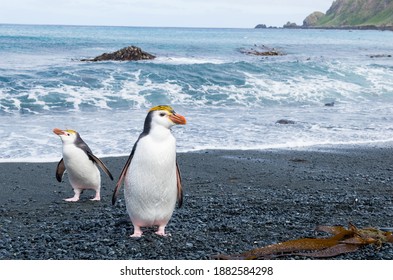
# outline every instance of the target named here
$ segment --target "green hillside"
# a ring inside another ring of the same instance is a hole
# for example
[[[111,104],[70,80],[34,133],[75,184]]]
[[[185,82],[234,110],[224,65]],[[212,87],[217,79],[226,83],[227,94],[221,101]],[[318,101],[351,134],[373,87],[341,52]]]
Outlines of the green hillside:
[[[314,21],[307,20],[310,16],[304,20],[304,26],[311,27],[347,27],[354,26],[358,27],[365,26],[377,26],[375,27],[393,26],[393,0],[336,0],[325,14],[317,17]]]

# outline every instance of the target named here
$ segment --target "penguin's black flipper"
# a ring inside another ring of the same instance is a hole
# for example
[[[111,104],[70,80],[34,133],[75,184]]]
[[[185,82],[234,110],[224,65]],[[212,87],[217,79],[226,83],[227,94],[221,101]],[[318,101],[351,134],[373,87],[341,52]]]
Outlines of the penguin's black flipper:
[[[56,178],[58,181],[59,182],[63,181],[62,180],[63,175],[66,169],[65,167],[63,157],[59,162],[57,166],[56,173]]]
[[[109,170],[101,160],[93,154],[91,152],[87,151],[87,154],[91,160],[97,164],[109,177],[112,181],[113,179],[113,177],[110,171]]]
[[[113,206],[116,202],[116,198],[117,200],[118,193],[122,185],[127,172],[134,154],[134,150],[133,150],[128,159],[125,165],[122,170],[118,180],[115,187],[112,197],[112,204]]]
[[[180,170],[177,161],[176,164],[176,168],[177,186],[177,199],[178,207],[181,208],[183,201],[183,193],[182,182]]]

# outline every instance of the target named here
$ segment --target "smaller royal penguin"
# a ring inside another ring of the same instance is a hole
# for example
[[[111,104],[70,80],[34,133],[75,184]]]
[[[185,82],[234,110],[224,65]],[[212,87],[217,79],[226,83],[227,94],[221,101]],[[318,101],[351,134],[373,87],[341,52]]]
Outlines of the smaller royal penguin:
[[[62,139],[62,151],[63,157],[58,163],[56,171],[56,179],[61,183],[64,172],[67,171],[69,180],[74,192],[74,196],[70,198],[65,199],[65,201],[75,202],[79,200],[80,194],[87,189],[91,189],[96,192],[95,197],[90,200],[99,201],[100,199],[101,177],[97,165],[113,180],[113,176],[103,162],[93,154],[91,150],[85,142],[83,141],[78,132],[71,130],[63,130],[56,128],[52,131]]]

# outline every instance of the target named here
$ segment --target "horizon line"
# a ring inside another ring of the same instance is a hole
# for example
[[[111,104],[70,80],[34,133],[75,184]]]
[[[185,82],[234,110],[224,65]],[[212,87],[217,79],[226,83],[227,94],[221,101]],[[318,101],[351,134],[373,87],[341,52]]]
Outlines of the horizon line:
[[[75,24],[53,23],[12,23],[0,22],[0,25],[10,25],[33,26],[58,26],[81,27],[121,27],[144,28],[171,28],[204,29],[256,29],[255,27],[260,24],[257,24],[253,27],[207,27],[199,26],[201,27],[195,26],[171,26],[137,25],[108,25],[102,24],[104,25],[96,24]],[[273,29],[284,28],[281,26],[270,26],[266,25],[266,29],[270,29],[269,28]]]

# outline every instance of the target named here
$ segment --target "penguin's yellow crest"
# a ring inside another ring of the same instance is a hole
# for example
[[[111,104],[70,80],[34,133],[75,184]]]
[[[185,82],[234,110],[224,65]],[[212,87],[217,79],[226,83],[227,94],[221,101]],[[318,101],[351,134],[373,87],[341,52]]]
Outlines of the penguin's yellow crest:
[[[66,132],[74,134],[77,134],[77,132],[73,130],[65,130]]]
[[[160,105],[156,106],[150,109],[149,112],[153,111],[164,110],[165,110],[171,113],[174,113],[174,109],[171,106],[167,105]]]

